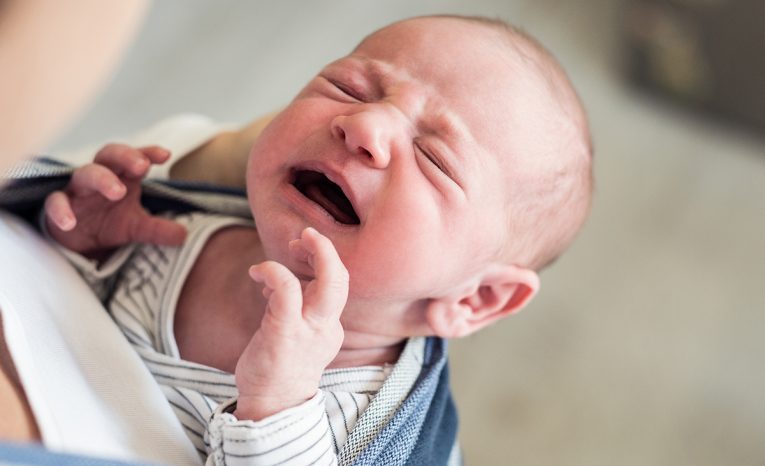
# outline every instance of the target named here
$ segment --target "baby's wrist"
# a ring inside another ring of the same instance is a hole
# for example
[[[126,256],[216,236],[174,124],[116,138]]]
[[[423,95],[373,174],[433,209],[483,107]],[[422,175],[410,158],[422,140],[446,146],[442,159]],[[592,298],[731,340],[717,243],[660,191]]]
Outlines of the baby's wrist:
[[[283,411],[300,405],[311,399],[316,394],[315,390],[310,395],[303,397],[260,396],[258,395],[241,395],[237,398],[236,407],[232,414],[239,420],[249,420],[258,421]]]
[[[284,410],[300,405],[315,396],[319,388],[322,371],[315,368],[308,370],[296,371],[300,365],[297,361],[289,364],[290,370],[286,369],[287,364],[279,365],[271,364],[257,365],[250,365],[245,358],[240,358],[235,373],[235,380],[238,391],[237,406],[233,414],[240,420],[260,420]],[[260,363],[266,362],[261,359]]]

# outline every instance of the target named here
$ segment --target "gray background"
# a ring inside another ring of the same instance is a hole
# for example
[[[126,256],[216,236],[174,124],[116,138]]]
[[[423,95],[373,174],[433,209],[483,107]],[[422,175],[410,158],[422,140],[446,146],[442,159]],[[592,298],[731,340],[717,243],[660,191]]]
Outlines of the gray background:
[[[597,191],[592,217],[571,252],[542,276],[542,293],[526,311],[451,347],[454,390],[461,415],[461,441],[470,464],[561,465],[765,465],[765,378],[762,373],[765,360],[763,276],[765,257],[765,139],[664,104],[624,84],[619,27],[620,9],[618,1],[517,0],[431,1],[241,1],[157,0],[139,36],[108,89],[79,123],[53,147],[52,151],[129,134],[177,112],[199,112],[222,120],[242,123],[285,104],[323,64],[348,52],[362,36],[392,21],[417,14],[445,12],[499,16],[525,28],[547,45],[568,69],[588,108],[595,140]]]

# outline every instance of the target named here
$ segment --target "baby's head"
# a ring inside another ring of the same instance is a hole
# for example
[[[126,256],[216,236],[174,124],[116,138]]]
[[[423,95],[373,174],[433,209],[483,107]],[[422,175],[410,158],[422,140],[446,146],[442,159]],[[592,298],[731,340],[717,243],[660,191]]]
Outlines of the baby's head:
[[[289,256],[287,243],[310,225],[331,239],[351,276],[350,296],[342,318],[347,333],[391,337],[430,334],[452,337],[468,334],[524,306],[540,287],[536,271],[553,261],[567,247],[583,223],[589,209],[592,181],[589,135],[583,109],[564,72],[551,56],[530,37],[500,22],[478,18],[426,17],[397,22],[366,37],[349,55],[325,67],[271,123],[253,146],[247,177],[250,202],[266,256],[283,263],[300,276],[310,276],[311,268]]]

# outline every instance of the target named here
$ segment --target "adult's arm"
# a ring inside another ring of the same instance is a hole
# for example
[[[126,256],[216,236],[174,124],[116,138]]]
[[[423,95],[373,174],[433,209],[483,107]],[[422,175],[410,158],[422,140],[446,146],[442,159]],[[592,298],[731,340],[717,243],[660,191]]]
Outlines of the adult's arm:
[[[66,1],[0,0],[0,71],[0,137],[0,173],[26,156],[40,151],[67,126],[104,84],[136,30],[148,4],[148,0],[109,1],[97,0],[70,0]]]
[[[5,340],[2,316],[0,316],[0,404],[3,414],[0,418],[0,440],[27,441],[40,441],[40,435],[30,407],[21,384]]]

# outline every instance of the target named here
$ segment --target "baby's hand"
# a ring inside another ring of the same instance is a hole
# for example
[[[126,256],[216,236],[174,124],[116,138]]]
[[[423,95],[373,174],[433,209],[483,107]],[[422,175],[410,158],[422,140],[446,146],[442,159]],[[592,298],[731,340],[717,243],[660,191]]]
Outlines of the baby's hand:
[[[152,164],[164,163],[169,157],[169,151],[156,146],[136,149],[125,145],[111,144],[101,149],[95,157],[95,161],[76,170],[66,188],[49,195],[45,202],[45,212],[47,225],[50,235],[58,242],[70,250],[92,256],[96,256],[116,247],[135,242],[174,245],[181,244],[185,238],[186,232],[184,227],[170,220],[152,216],[140,205],[141,181]]]
[[[323,370],[336,356],[343,341],[344,333],[339,319],[347,299],[349,279],[348,273],[330,240],[310,227],[302,232],[301,238],[290,242],[291,252],[311,264],[315,277],[302,289],[297,277],[283,265],[270,260],[250,268],[251,278],[265,285],[263,292],[268,302],[260,327],[255,333],[239,360],[236,369],[236,382],[239,394],[235,415],[240,419],[258,420],[304,402],[315,395]]]

